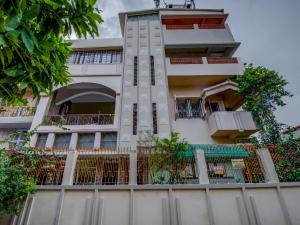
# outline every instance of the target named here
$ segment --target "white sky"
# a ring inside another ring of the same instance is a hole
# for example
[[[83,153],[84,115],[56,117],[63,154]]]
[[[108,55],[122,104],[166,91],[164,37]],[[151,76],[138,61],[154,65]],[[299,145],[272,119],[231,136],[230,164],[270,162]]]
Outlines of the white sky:
[[[291,125],[300,125],[300,56],[300,0],[195,0],[197,8],[225,9],[230,15],[227,21],[229,24],[236,41],[241,42],[241,46],[235,54],[236,56],[240,56],[244,62],[251,63],[255,65],[261,65],[277,71],[288,80],[288,90],[294,94],[293,98],[287,100],[287,106],[278,110],[277,115],[279,121]],[[121,37],[118,17],[118,12],[154,8],[154,4],[152,0],[101,0],[99,3],[101,9],[104,22],[100,27],[101,38],[116,37]],[[184,2],[184,0],[165,0],[169,3],[179,3]]]

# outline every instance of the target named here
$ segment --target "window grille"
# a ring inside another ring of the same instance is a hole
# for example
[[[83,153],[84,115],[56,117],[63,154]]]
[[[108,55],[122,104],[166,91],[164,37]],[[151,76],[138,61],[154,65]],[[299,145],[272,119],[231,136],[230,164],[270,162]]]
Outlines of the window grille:
[[[204,105],[202,100],[198,99],[180,98],[178,99],[176,99],[176,118],[203,118],[205,113]]]
[[[138,65],[138,61],[137,56],[134,56],[134,76],[133,85],[136,86],[137,86],[137,72],[138,68],[137,70]]]
[[[154,61],[154,57],[152,56],[150,56],[150,65],[151,79],[151,84],[154,85],[155,85],[155,74]]]
[[[122,63],[122,51],[120,50],[99,50],[97,51],[76,51],[71,54],[67,61],[68,64],[111,64]]]
[[[157,116],[156,103],[152,103],[152,111],[153,127],[153,133],[156,134],[158,133],[157,122]]]
[[[137,103],[136,103],[134,104],[133,105],[133,135],[137,135]]]

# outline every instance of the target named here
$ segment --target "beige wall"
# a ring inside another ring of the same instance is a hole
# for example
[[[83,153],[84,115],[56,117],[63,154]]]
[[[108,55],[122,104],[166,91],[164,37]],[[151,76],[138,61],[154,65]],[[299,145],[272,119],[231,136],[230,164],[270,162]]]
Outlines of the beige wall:
[[[300,183],[292,184],[280,184],[277,188],[277,184],[237,185],[233,186],[223,185],[216,186],[212,185],[204,186],[197,185],[187,186],[154,186],[150,189],[146,187],[137,186],[115,187],[114,188],[99,186],[95,190],[92,186],[84,189],[78,189],[81,187],[66,188],[64,192],[59,186],[52,189],[39,190],[32,198],[27,201],[27,205],[22,215],[23,220],[16,224],[41,225],[80,225],[85,224],[108,225],[171,225],[196,225],[203,224],[207,225],[211,224],[220,225],[243,225],[251,224],[274,225],[282,225],[289,224],[298,225],[300,220],[299,210],[300,204]]]

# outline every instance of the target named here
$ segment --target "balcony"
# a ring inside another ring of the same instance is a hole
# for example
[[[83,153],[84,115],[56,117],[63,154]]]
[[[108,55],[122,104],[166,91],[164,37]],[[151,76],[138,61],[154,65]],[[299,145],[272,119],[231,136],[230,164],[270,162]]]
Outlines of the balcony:
[[[219,111],[217,112],[213,112],[208,118],[208,124],[210,132],[210,135],[214,137],[233,137],[231,138],[240,137],[246,137],[254,133],[258,130],[253,120],[252,116],[250,112],[238,111]]]
[[[70,114],[68,115],[50,115],[46,116],[44,121],[44,125],[51,125],[55,124],[68,125],[110,125],[114,123],[114,114]]]
[[[0,128],[30,128],[30,126],[34,116],[36,108],[35,107],[31,107],[25,106],[27,107],[4,107],[0,112]]]
[[[230,76],[241,74],[243,71],[243,64],[239,58],[233,57],[200,57],[196,58],[166,58],[167,76],[187,76],[210,75],[232,75]]]

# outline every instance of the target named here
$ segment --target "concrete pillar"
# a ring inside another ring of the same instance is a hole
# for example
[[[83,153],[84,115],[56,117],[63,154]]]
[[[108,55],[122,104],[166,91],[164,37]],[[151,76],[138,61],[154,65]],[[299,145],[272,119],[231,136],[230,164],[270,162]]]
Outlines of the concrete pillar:
[[[136,185],[137,183],[137,153],[135,152],[131,152],[129,156],[130,156],[129,174],[129,184],[132,185]]]
[[[197,149],[199,150],[196,150],[196,166],[198,174],[199,184],[209,184],[209,182],[207,166],[205,158],[204,150],[200,149]]]
[[[76,165],[76,163],[78,155],[77,151],[69,151],[67,157],[65,166],[64,171],[62,183],[62,185],[73,185],[73,181]]]
[[[266,182],[273,183],[279,183],[279,181],[275,168],[271,155],[268,149],[266,148],[260,148],[262,149],[257,149],[257,154],[263,167],[264,176],[266,181]]]
[[[37,142],[38,136],[37,132],[36,134],[35,132],[30,138],[30,147],[35,147]]]
[[[114,120],[114,124],[115,126],[119,126],[119,121],[121,105],[121,101],[120,94],[118,93],[116,94],[115,103],[115,110],[114,115],[115,113]]]
[[[42,124],[44,117],[48,112],[51,102],[52,97],[46,96],[45,94],[41,94],[39,102],[37,106],[35,116],[34,114],[33,122],[32,122],[30,130],[32,130],[36,128],[40,125]]]
[[[78,133],[72,133],[70,141],[69,148],[71,150],[76,150],[77,146],[78,138]]]
[[[47,148],[52,148],[54,143],[55,137],[55,133],[49,133],[48,136],[45,146]]]
[[[101,147],[101,132],[96,132],[95,135],[94,145],[94,149],[97,149]]]

